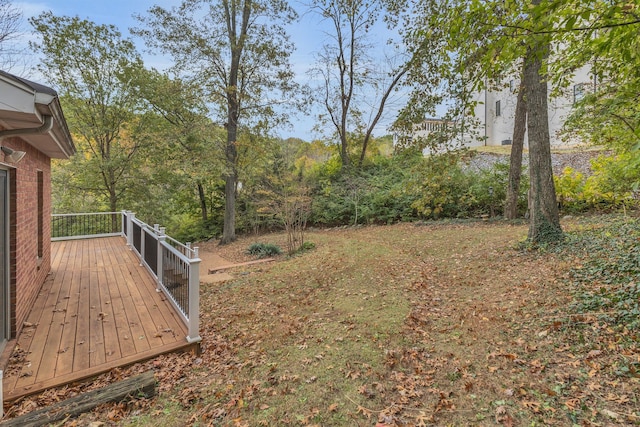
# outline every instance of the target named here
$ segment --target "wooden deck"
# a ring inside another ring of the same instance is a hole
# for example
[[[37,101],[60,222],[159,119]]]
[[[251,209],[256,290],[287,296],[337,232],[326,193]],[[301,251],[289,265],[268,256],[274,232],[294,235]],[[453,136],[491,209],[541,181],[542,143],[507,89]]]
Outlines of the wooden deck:
[[[52,270],[39,295],[14,349],[10,362],[4,373],[4,400],[9,401],[53,387],[85,379],[115,368],[151,358],[161,354],[191,347],[186,339],[187,328],[163,294],[156,292],[155,281],[121,237],[52,242]]]

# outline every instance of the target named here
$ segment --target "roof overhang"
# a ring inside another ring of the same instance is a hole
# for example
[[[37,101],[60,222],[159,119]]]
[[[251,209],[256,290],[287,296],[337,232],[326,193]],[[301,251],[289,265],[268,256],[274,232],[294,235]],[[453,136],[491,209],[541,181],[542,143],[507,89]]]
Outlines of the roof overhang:
[[[68,158],[75,153],[75,147],[64,117],[57,93],[51,88],[13,75],[0,70],[0,126],[5,129],[7,135],[19,137],[51,158],[64,159]],[[45,126],[47,116],[52,117],[52,127]],[[43,132],[36,132],[37,128],[42,128]],[[0,131],[0,139],[2,135],[3,131]],[[17,132],[22,129],[26,132]]]

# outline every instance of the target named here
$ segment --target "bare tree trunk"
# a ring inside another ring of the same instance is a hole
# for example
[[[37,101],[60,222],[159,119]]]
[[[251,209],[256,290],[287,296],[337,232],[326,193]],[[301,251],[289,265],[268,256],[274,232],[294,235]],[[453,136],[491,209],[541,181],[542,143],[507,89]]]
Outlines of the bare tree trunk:
[[[241,4],[243,10],[241,26],[237,28],[235,17],[235,8],[239,5],[233,2],[223,1],[227,23],[229,42],[231,49],[231,60],[227,85],[227,140],[225,149],[226,163],[226,170],[223,177],[225,181],[225,206],[223,230],[223,235],[220,243],[225,244],[236,240],[235,224],[236,204],[236,191],[238,179],[238,154],[237,145],[238,123],[240,115],[240,101],[238,91],[238,83],[241,59],[252,12],[254,6],[252,1],[246,1]]]
[[[199,199],[200,203],[202,220],[205,222],[208,220],[208,216],[206,200],[203,186],[201,182],[198,182],[197,184]]]
[[[235,163],[237,159],[237,151],[235,146],[235,142],[227,144],[227,168],[229,169],[224,176],[225,184],[225,205],[223,229],[223,235],[220,244],[227,244],[236,240],[235,225],[236,197],[237,169],[236,171]]]
[[[518,200],[522,169],[522,162],[524,139],[527,122],[527,111],[524,96],[525,89],[522,76],[517,99],[514,122],[514,127],[511,150],[507,193],[505,205],[505,219],[516,219],[518,215]]]
[[[563,239],[563,234],[559,220],[559,215],[553,178],[548,119],[547,82],[545,77],[540,74],[542,62],[548,57],[549,49],[548,42],[537,40],[527,54],[524,72],[524,83],[526,90],[526,100],[530,167],[530,222],[528,240],[534,243],[540,243],[557,241]]]

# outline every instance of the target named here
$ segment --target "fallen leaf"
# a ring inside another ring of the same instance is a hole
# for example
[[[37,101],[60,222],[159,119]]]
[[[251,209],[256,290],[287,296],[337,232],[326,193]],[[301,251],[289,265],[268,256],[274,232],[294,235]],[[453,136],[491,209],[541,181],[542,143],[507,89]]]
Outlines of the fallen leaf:
[[[593,350],[589,351],[586,357],[587,360],[592,359],[602,354],[602,351],[600,350]]]
[[[617,419],[619,418],[619,414],[615,412],[611,411],[607,409],[601,409],[600,412],[604,415],[613,419]]]
[[[372,411],[362,406],[358,405],[357,408],[357,413],[361,413],[363,415],[368,419],[370,419],[372,414]]]

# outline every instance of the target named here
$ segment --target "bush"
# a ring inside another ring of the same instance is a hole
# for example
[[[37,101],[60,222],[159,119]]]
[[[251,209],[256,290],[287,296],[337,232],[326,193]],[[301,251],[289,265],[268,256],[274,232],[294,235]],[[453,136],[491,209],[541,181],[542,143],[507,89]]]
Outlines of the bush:
[[[274,244],[262,243],[253,243],[248,247],[247,252],[250,255],[255,256],[260,259],[274,256],[279,255],[283,252],[278,246]]]
[[[421,155],[409,156],[398,155],[390,158],[379,157],[357,170],[347,170],[336,172],[332,165],[328,165],[326,170],[319,170],[314,181],[309,183],[312,188],[312,211],[309,222],[315,225],[330,226],[381,223],[385,224],[400,221],[410,221],[416,219],[416,212],[411,206],[416,197],[407,190],[407,182],[411,177],[414,166],[424,161]]]
[[[301,248],[301,251],[307,251],[315,249],[316,245],[312,242],[304,242]]]
[[[471,213],[475,216],[492,213],[498,216],[504,214],[504,208],[509,182],[509,159],[498,161],[489,168],[483,169],[470,175],[471,186],[469,191],[472,196],[473,203],[470,207]],[[529,186],[528,177],[524,169],[521,178],[518,199],[518,210],[519,214],[524,216],[527,208],[527,195]]]
[[[558,203],[561,209],[569,213],[576,213],[585,211],[588,207],[585,198],[584,192],[586,179],[583,174],[570,167],[565,167],[560,176],[554,176],[554,181]]]
[[[560,176],[555,176],[554,181],[559,204],[562,210],[570,213],[583,212],[589,210],[608,211],[620,208],[635,208],[638,202],[633,198],[635,184],[640,181],[640,171],[634,157],[627,154],[622,154],[616,156],[602,155],[592,160],[591,165],[593,174],[587,178],[569,167],[565,168]]]
[[[446,217],[451,218],[468,217],[471,207],[476,203],[470,191],[473,181],[470,174],[464,172],[459,163],[459,157],[453,154],[443,154],[427,157],[414,171],[414,179],[409,181],[409,188],[416,197],[411,206],[424,218],[435,219]]]
[[[166,232],[173,238],[181,242],[193,242],[207,240],[216,234],[215,227],[212,223],[205,223],[198,217],[188,214],[179,214],[171,217],[166,225]]]

